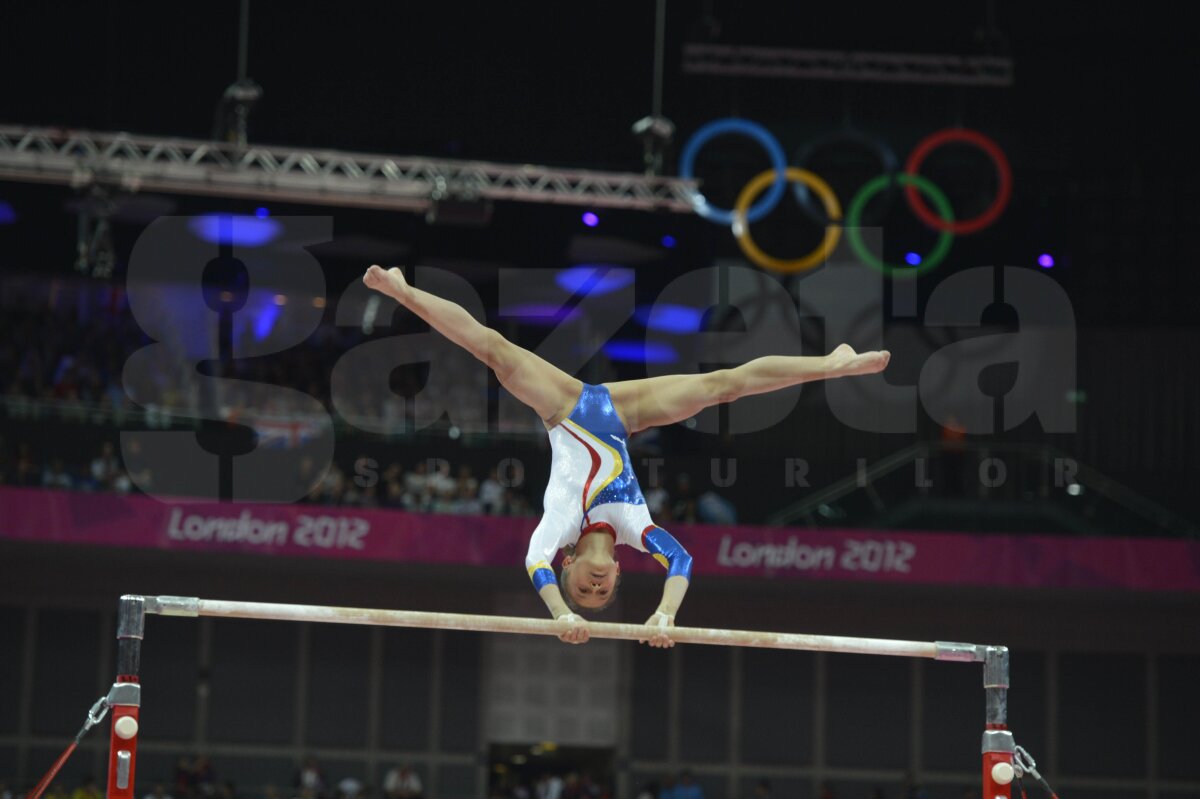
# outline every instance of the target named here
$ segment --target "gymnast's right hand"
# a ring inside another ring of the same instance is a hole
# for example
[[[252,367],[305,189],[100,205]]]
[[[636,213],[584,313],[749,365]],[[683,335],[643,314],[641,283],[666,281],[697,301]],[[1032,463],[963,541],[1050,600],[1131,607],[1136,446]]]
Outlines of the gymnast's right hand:
[[[561,641],[573,644],[581,644],[586,643],[589,639],[590,634],[587,620],[573,613],[569,613],[558,617],[558,621],[565,621],[569,625],[568,629],[559,636]]]
[[[394,267],[386,270],[377,265],[372,265],[364,275],[363,282],[370,288],[381,292],[399,301],[403,300],[409,289],[408,284],[401,269]]]

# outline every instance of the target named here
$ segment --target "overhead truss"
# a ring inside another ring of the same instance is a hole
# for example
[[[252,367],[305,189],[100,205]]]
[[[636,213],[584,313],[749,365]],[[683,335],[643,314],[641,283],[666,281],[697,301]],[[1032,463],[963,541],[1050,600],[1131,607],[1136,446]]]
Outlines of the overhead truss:
[[[682,68],[685,73],[748,77],[771,77],[775,78],[973,86],[1010,86],[1013,82],[1013,63],[1011,58],[995,56],[972,56],[801,49],[695,43],[684,44]]]
[[[600,171],[555,169],[540,166],[383,155],[256,145],[247,147],[189,139],[144,137],[128,134],[0,125],[0,180],[55,183],[79,187],[101,182],[130,190],[273,200],[306,204],[336,205],[421,211],[440,200],[497,200],[690,213],[694,182],[679,179]]]

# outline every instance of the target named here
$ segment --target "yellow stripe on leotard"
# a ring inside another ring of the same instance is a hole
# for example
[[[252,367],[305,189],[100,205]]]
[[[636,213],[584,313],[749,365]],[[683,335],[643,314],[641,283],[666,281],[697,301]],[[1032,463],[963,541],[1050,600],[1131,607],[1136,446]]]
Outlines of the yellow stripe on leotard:
[[[598,485],[594,485],[587,499],[585,508],[590,508],[595,498],[603,488],[610,484],[621,474],[624,464],[618,451],[584,428],[569,419],[565,419],[563,423],[570,427],[574,432],[606,450],[610,453],[613,459],[613,467],[611,471]]]

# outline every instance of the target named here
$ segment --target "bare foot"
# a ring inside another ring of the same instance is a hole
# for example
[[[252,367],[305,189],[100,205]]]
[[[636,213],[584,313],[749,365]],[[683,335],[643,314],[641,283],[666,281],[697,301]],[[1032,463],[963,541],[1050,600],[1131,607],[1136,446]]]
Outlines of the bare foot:
[[[366,286],[393,298],[402,303],[408,291],[409,287],[401,269],[395,267],[385,270],[377,265],[372,265],[364,275],[363,281]]]
[[[834,349],[827,357],[827,378],[872,374],[880,372],[886,367],[890,359],[890,351],[870,351],[859,354],[847,344],[843,343]]]

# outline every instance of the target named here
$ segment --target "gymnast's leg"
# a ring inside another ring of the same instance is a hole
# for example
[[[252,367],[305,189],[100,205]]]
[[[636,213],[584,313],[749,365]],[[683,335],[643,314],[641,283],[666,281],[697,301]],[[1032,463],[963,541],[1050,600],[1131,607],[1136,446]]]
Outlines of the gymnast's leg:
[[[409,285],[399,268],[385,269],[372,265],[362,279],[367,286],[392,298],[416,314],[438,332],[468,351],[494,371],[502,386],[524,404],[533,409],[547,426],[553,426],[570,412],[582,389],[582,383],[536,355],[506,340],[502,335],[480,323],[459,305]]]
[[[890,358],[888,351],[855,352],[848,344],[842,344],[825,356],[767,356],[758,358],[737,367],[700,374],[672,375],[606,384],[618,412],[624,420],[630,433],[652,427],[676,422],[692,417],[705,408],[751,395],[764,393],[811,381],[877,373],[885,368]]]

